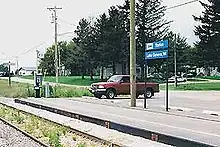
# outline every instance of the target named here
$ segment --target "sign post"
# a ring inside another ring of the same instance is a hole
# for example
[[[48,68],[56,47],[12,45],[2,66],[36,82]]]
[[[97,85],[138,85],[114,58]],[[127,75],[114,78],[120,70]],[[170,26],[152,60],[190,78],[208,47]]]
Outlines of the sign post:
[[[147,66],[146,68],[147,64],[147,60],[145,60],[144,65],[144,80],[145,84],[144,93],[144,106],[145,110],[147,107],[147,103],[146,96],[147,98],[146,92],[147,78]]]
[[[10,75],[11,71],[11,62],[9,60],[8,67],[8,71],[9,83],[9,87],[11,87],[11,73]]]
[[[166,104],[165,108],[166,106],[166,111],[170,110],[169,109],[169,105],[168,92],[168,70],[169,72],[168,67],[169,67],[168,64],[168,59],[166,62],[166,102],[165,106]]]
[[[168,47],[169,45],[168,40],[162,40],[164,41],[160,41],[151,43],[146,43],[145,56],[145,63],[148,61],[146,60],[163,59],[167,59],[168,57]],[[168,59],[166,62],[166,97],[165,104],[166,102],[165,106],[167,112],[169,108],[168,105]],[[144,102],[144,107],[146,107],[146,94],[145,93],[145,95]],[[146,93],[146,79],[145,77],[145,92]],[[146,69],[146,64],[145,67]],[[144,73],[146,74],[146,72]],[[144,76],[146,77],[146,75]]]

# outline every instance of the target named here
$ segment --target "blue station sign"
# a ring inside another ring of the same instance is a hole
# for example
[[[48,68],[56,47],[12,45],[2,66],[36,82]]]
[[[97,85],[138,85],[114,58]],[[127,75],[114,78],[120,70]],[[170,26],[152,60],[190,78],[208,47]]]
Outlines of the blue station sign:
[[[168,58],[168,50],[162,50],[158,51],[153,51],[145,52],[145,60],[157,59],[161,59]]]
[[[146,43],[146,46],[145,51],[155,50],[164,49],[168,48],[168,40],[162,40],[164,41],[160,41],[151,43]]]

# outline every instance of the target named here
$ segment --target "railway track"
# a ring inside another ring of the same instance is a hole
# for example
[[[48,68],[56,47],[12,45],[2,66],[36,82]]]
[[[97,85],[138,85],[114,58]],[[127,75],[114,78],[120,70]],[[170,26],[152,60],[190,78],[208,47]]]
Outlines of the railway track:
[[[22,146],[26,146],[31,144],[31,146],[36,147],[49,147],[49,145],[47,145],[44,143],[40,141],[31,135],[25,132],[8,121],[0,117],[0,127],[1,129],[0,134],[1,132],[0,137],[2,140],[1,142],[0,140],[0,145],[1,147],[12,146],[16,144],[16,147],[18,143]],[[5,145],[4,143],[3,139],[4,141],[5,139]]]
[[[10,105],[8,105],[4,103],[0,102],[0,105],[2,105],[18,111],[24,113],[24,114],[33,115],[47,121],[51,122],[69,129],[70,131],[76,135],[81,137],[81,138],[89,140],[96,143],[100,144],[104,147],[120,147],[122,146],[115,143],[105,140],[95,136],[89,134],[72,128],[67,126],[65,126],[56,122],[49,120],[51,119],[46,119],[37,115],[35,115],[31,113],[18,109],[17,108]],[[44,143],[43,143],[31,135],[20,129],[11,123],[0,117],[0,123],[1,121],[5,124],[13,128],[18,131],[40,145],[42,147],[49,147],[49,145],[47,145]],[[0,146],[2,147],[1,144]]]

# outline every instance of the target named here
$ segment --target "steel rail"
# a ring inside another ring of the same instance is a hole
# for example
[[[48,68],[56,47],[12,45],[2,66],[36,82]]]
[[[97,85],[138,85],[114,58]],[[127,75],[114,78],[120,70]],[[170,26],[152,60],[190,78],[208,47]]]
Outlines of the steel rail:
[[[39,140],[28,133],[22,130],[18,127],[14,125],[8,121],[1,117],[0,116],[0,121],[4,123],[6,125],[7,125],[12,128],[21,133],[25,136],[29,138],[40,145],[44,147],[49,147],[51,146],[47,145],[44,143],[40,141]]]
[[[0,100],[0,104],[7,107],[11,108],[24,113],[26,114],[35,116],[44,120],[47,120],[48,121],[56,124],[67,128],[70,129],[71,132],[75,133],[75,134],[83,137],[95,142],[98,142],[102,144],[106,145],[110,147],[122,147],[121,145],[114,143],[110,141],[105,140],[95,136],[89,134],[75,129],[70,127],[71,126],[66,126],[57,122],[55,122],[49,119],[44,118],[40,116],[33,114],[29,112],[24,111],[16,108],[16,107],[11,106],[1,102]],[[50,147],[48,146],[43,146],[46,147]],[[23,131],[23,132],[27,134],[27,133]],[[34,138],[33,135],[32,137]],[[35,139],[37,140],[36,137]]]

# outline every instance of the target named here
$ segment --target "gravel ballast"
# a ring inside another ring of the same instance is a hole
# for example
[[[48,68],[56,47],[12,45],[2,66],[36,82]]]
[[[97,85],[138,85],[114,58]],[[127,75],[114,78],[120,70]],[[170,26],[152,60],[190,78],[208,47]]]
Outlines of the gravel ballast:
[[[7,125],[1,121],[0,122],[0,147],[23,147],[27,146],[34,147],[43,147],[37,143],[26,136],[24,135],[20,132],[13,128],[8,125]]]

